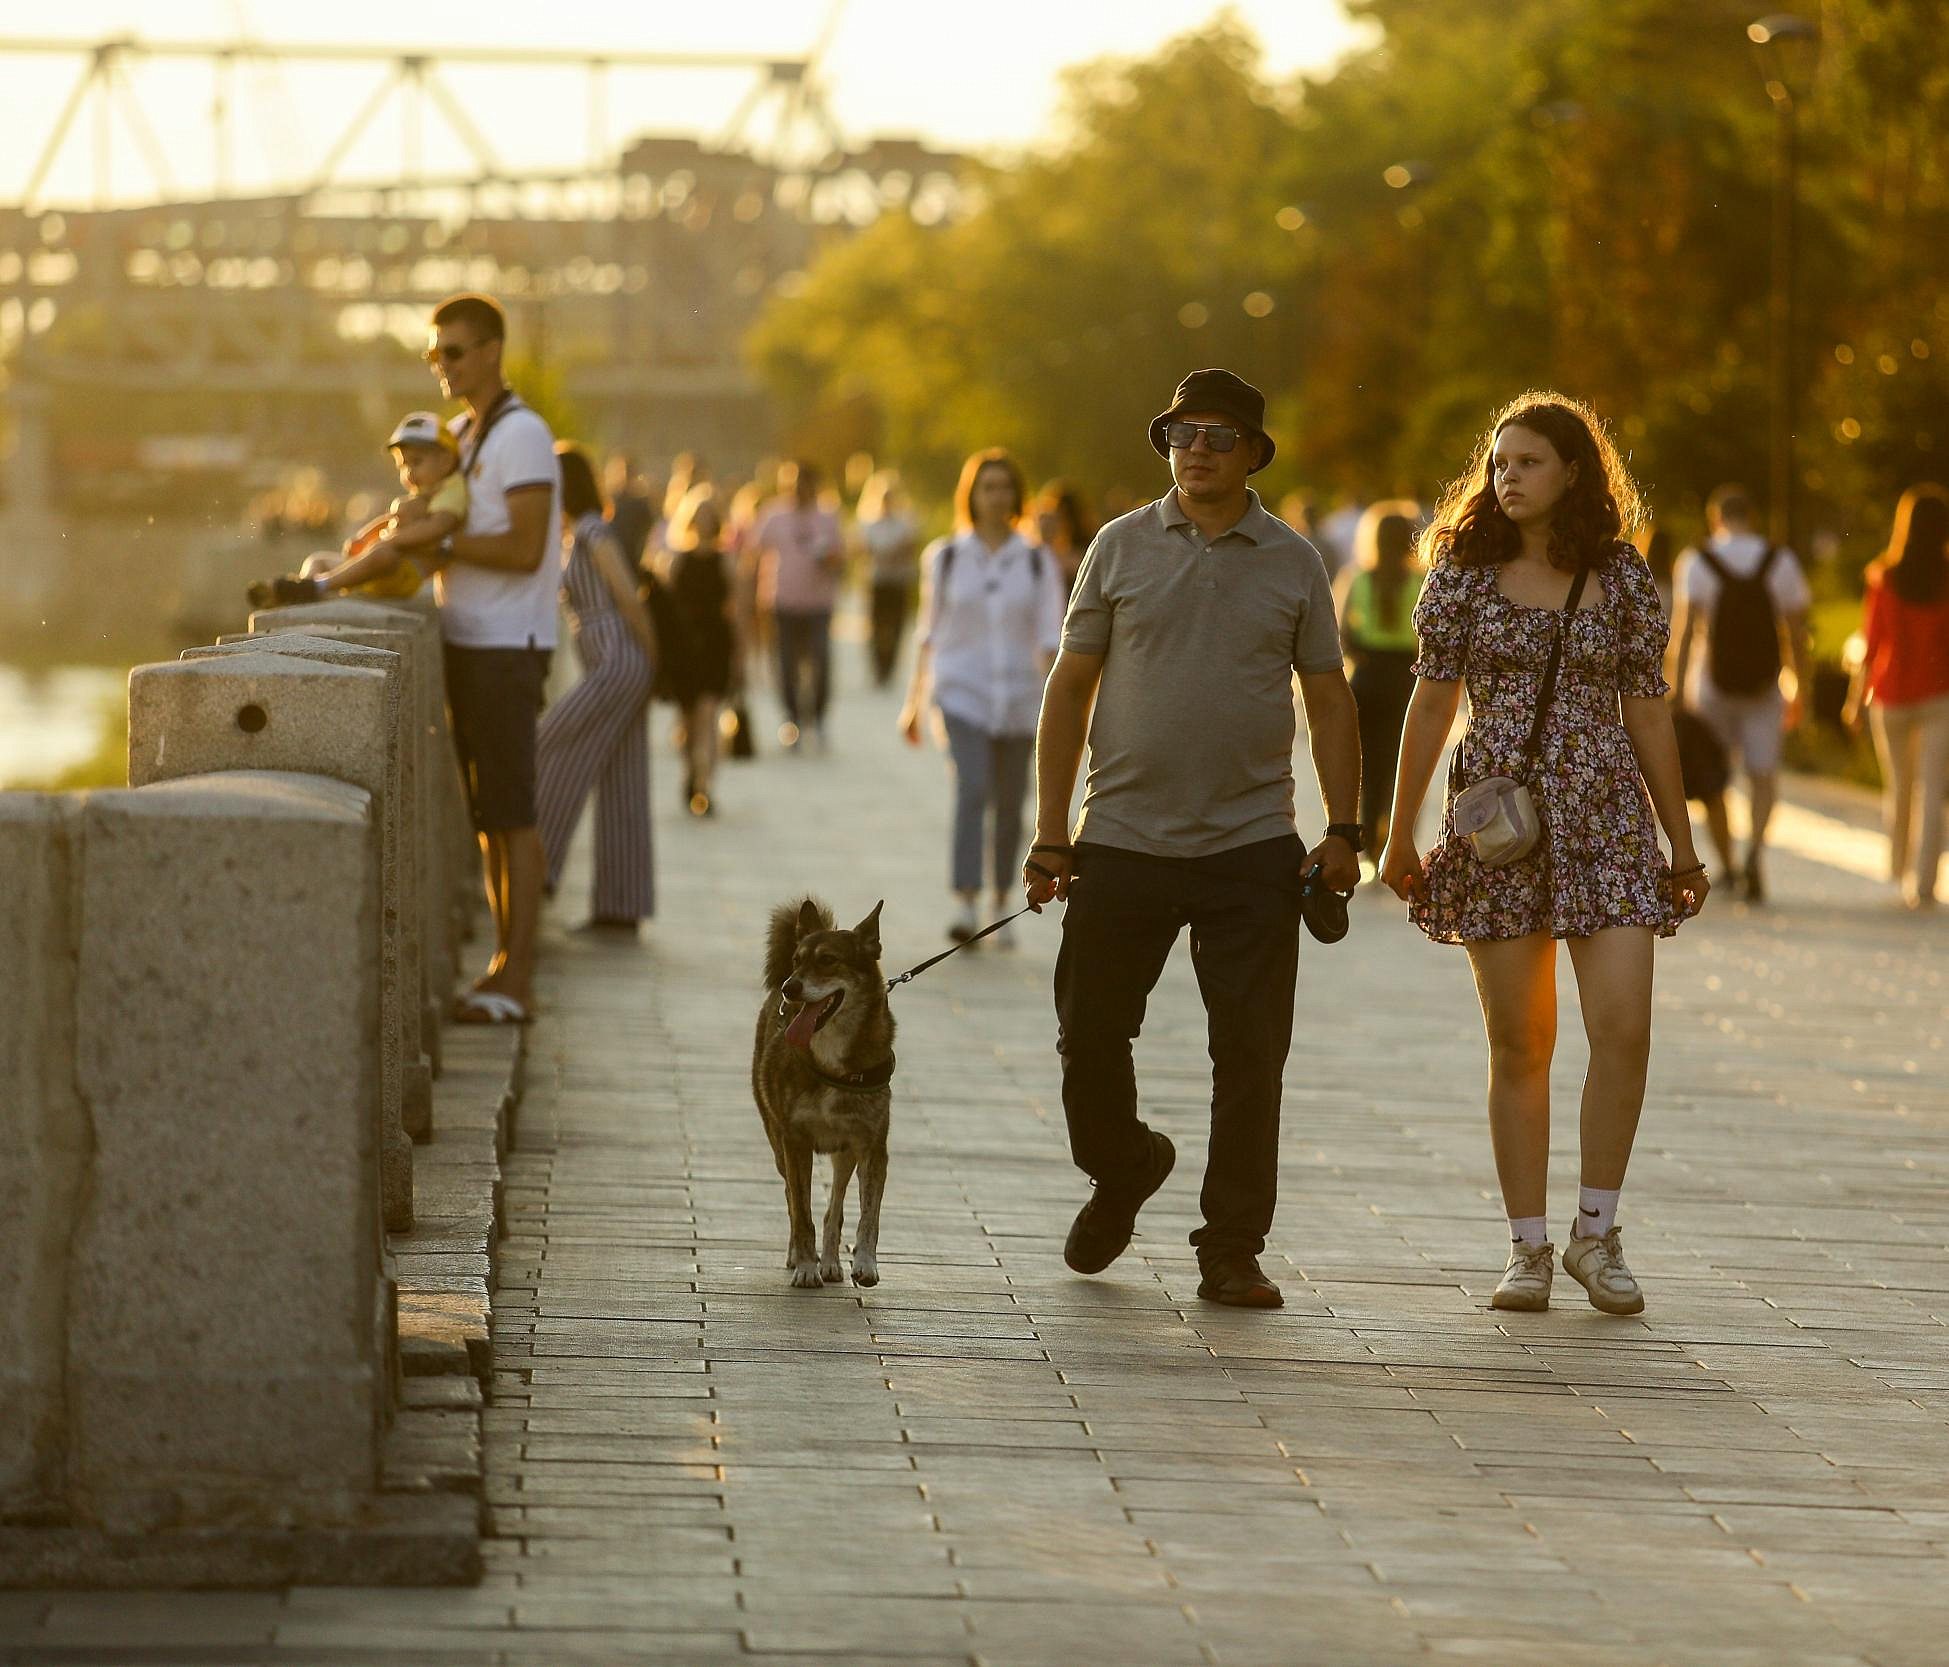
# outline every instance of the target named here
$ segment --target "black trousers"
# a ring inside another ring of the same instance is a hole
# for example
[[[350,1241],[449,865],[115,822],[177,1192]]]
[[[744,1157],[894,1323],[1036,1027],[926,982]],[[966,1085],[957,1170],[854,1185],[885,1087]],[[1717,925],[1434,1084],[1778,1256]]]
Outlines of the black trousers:
[[[1200,859],[1160,858],[1087,843],[1078,846],[1055,978],[1064,1104],[1073,1159],[1104,1188],[1128,1186],[1148,1159],[1147,1126],[1139,1119],[1131,1043],[1140,1032],[1148,997],[1180,932],[1188,925],[1195,971],[1208,1016],[1209,1053],[1213,1063],[1212,1119],[1201,1205],[1205,1223],[1190,1236],[1202,1257],[1213,1251],[1261,1252],[1275,1211],[1282,1070],[1291,1044],[1300,921],[1298,890],[1304,846],[1291,834]]]

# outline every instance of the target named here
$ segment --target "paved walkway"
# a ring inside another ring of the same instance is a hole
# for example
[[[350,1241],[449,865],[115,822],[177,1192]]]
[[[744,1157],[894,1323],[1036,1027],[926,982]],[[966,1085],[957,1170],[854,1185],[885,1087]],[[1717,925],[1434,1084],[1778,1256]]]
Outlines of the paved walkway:
[[[1058,925],[1034,920],[1017,951],[963,956],[901,993],[894,1150],[877,1290],[791,1291],[779,1264],[784,1205],[745,1077],[764,919],[774,901],[810,886],[850,922],[883,896],[889,964],[932,953],[944,920],[944,765],[896,744],[888,699],[848,691],[830,755],[726,769],[716,821],[661,820],[662,913],[639,947],[576,936],[577,881],[557,907],[519,1150],[511,1165],[496,1404],[488,1414],[494,1537],[479,1590],[9,1600],[18,1661],[397,1664],[883,1661],[926,1667],[1329,1663],[1924,1664],[1949,1656],[1949,922],[1917,922],[1887,907],[1846,827],[1803,805],[1771,874],[1779,905],[1759,913],[1721,902],[1661,953],[1651,1101],[1621,1220],[1651,1308],[1636,1321],[1600,1317],[1564,1279],[1552,1314],[1497,1317],[1485,1305],[1505,1244],[1481,1109],[1483,1047],[1463,955],[1426,946],[1388,898],[1362,894],[1348,941],[1303,955],[1301,1037],[1288,1071],[1279,1221],[1266,1263],[1287,1290],[1283,1312],[1245,1315],[1199,1304],[1190,1249],[1208,1087],[1200,1007],[1181,952],[1156,997],[1138,1061],[1149,1115],[1177,1139],[1182,1159],[1129,1256],[1094,1281],[1069,1275],[1058,1251],[1083,1185],[1066,1158],[1047,990]],[[1574,1115],[1559,1114],[1552,1217],[1567,1216],[1575,1188]],[[1559,1105],[1572,1107],[1583,1051],[1572,1024],[1558,1074]],[[661,753],[656,803],[674,811],[677,786]]]

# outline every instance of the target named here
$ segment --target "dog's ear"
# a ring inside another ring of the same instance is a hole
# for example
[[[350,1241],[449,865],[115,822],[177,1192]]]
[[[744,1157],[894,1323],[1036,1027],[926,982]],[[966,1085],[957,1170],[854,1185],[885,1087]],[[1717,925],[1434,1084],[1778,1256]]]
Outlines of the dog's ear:
[[[802,902],[798,917],[798,936],[801,940],[808,935],[822,929],[824,924],[818,905],[809,897]]]
[[[885,900],[877,902],[867,916],[853,929],[854,935],[862,939],[869,953],[877,957],[880,951],[879,919]]]

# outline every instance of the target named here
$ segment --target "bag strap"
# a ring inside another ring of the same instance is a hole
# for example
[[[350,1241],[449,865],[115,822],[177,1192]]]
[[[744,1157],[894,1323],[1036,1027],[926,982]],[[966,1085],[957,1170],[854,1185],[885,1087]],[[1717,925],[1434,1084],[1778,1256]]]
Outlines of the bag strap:
[[[478,423],[470,422],[458,432],[457,439],[461,448],[461,473],[466,474],[477,463],[482,449],[492,431],[503,415],[514,407],[517,397],[511,387],[503,387]]]
[[[937,582],[937,588],[944,594],[958,548],[961,534],[955,533],[948,538],[942,551]],[[1037,544],[1029,546],[1032,577],[1038,586],[1042,583],[1047,552],[1044,546]]]
[[[1576,611],[1589,573],[1589,568],[1580,566],[1558,620],[1550,657],[1539,694],[1536,714],[1524,750],[1525,772],[1533,768],[1557,680],[1567,626],[1567,618]]]

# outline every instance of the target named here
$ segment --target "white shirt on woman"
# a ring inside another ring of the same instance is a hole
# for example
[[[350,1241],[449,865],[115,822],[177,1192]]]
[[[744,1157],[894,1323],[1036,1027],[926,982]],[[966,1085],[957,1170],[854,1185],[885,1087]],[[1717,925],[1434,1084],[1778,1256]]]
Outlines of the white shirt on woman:
[[[1044,663],[1060,649],[1065,596],[1059,565],[1051,554],[1015,533],[993,551],[975,532],[965,531],[930,545],[925,558],[928,583],[920,621],[920,641],[932,650],[935,700],[943,713],[994,735],[1021,736],[1035,733],[1045,676]],[[956,551],[951,564],[945,559],[950,546]]]

